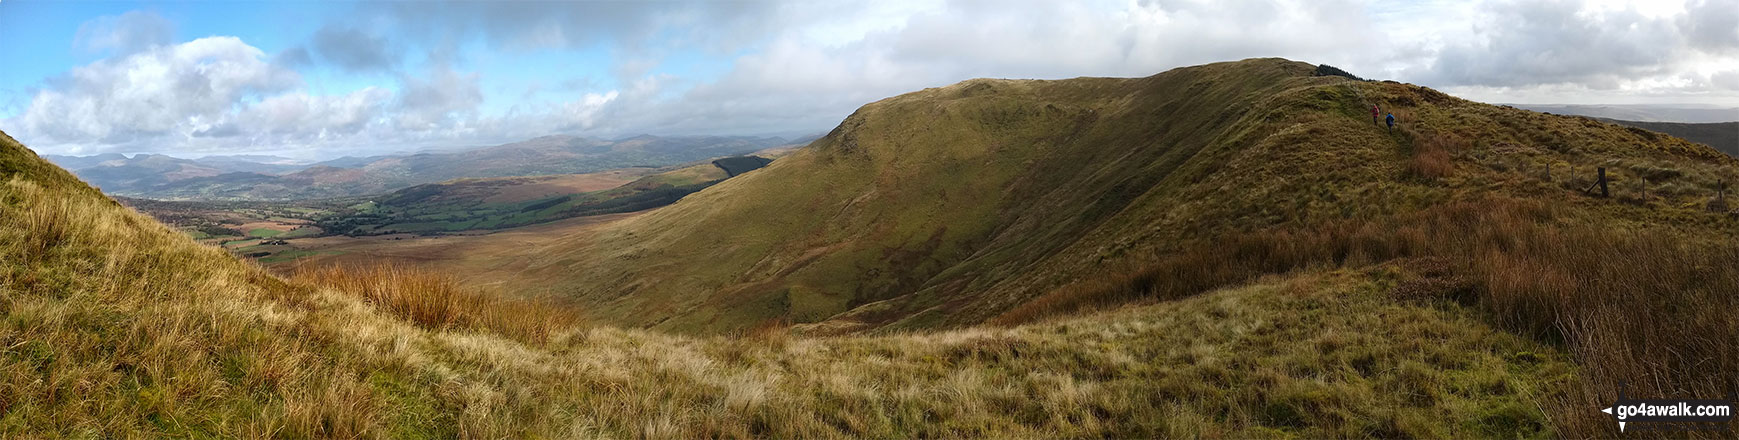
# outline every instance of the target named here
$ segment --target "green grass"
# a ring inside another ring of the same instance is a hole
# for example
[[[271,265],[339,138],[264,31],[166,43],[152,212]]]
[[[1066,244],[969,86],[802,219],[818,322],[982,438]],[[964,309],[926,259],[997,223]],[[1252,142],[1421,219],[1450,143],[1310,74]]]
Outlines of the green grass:
[[[71,197],[16,178],[0,188],[0,260],[31,263],[0,265],[0,292],[7,305],[0,327],[0,381],[9,405],[0,428],[8,436],[227,437],[375,437],[379,436],[564,437],[580,433],[606,437],[970,437],[1535,436],[1555,433],[1538,404],[1564,392],[1576,370],[1554,348],[1492,330],[1459,306],[1418,304],[1385,295],[1396,279],[1390,268],[1299,273],[1183,300],[1017,327],[852,337],[802,337],[773,326],[742,337],[691,337],[605,327],[541,326],[537,316],[561,310],[459,291],[449,278],[412,272],[326,271],[282,280],[95,196]]]
[[[1718,152],[1669,137],[1646,138],[1622,127],[1577,118],[1555,117],[1466,101],[1413,85],[1310,76],[1315,66],[1267,59],[1182,68],[1148,78],[1051,81],[979,80],[894,97],[864,106],[827,136],[765,168],[688,196],[674,205],[519,258],[533,268],[516,288],[567,291],[604,321],[700,334],[739,330],[768,320],[893,330],[974,325],[1060,285],[1124,262],[1271,227],[1309,227],[1340,219],[1381,218],[1490,194],[1566,202],[1599,218],[1697,225],[1705,233],[1722,229],[1699,207],[1736,163]],[[1634,185],[1643,172],[1674,177],[1654,183],[1653,199],[1642,209],[1586,202],[1566,188],[1585,185],[1594,165],[1611,167],[1617,186]],[[1401,115],[1401,128],[1391,133],[1370,124],[1368,110],[1372,102]],[[1514,169],[1517,162],[1558,164],[1555,180],[1534,172]],[[1570,165],[1580,168],[1579,182],[1566,182]]]
[[[284,231],[266,228],[257,228],[248,231],[248,236],[262,238],[272,238],[284,234]]]
[[[341,255],[345,252],[335,251],[314,251],[306,250],[293,249],[280,252],[258,259],[259,262],[265,264],[286,262],[314,256],[327,255]]]
[[[350,211],[321,218],[317,225],[335,233],[352,232],[370,234],[386,231],[413,232],[455,231],[471,229],[501,229],[531,225],[576,217],[642,210],[666,205],[685,195],[719,182],[729,176],[712,163],[684,167],[640,178],[616,188],[508,203],[485,202],[491,197],[517,184],[535,184],[535,181],[463,179],[435,184],[420,185],[386,195],[379,204],[353,206]]]
[[[285,232],[275,238],[286,239],[311,237],[320,235],[321,231],[316,227],[301,227]]]
[[[1185,217],[1191,213],[1128,215],[1134,209],[1219,207],[1212,197],[1188,198],[1174,191],[1196,185],[1209,190],[1233,175],[1202,178],[1269,134],[1288,140],[1309,135],[1281,133],[1287,127],[1323,118],[1320,109],[1296,116],[1278,115],[1269,124],[1260,113],[1313,105],[1312,90],[1341,80],[1307,76],[1315,67],[1271,59],[1177,70],[1149,78],[1064,81],[976,80],[891,98],[864,106],[830,135],[764,168],[691,195],[676,204],[634,220],[610,225],[594,236],[528,259],[577,270],[554,288],[574,293],[601,318],[627,325],[657,325],[660,329],[705,333],[745,328],[768,319],[817,320],[873,303],[888,313],[866,313],[851,320],[882,326],[937,306],[1009,304],[1020,300],[988,288],[1004,280],[1059,274],[1053,269],[1079,265],[1046,262],[1077,240],[1120,238],[1129,220]],[[766,308],[793,286],[827,300],[806,302],[806,310]],[[1318,160],[1371,160],[1358,154],[1381,154],[1377,144],[1309,150],[1345,156]],[[944,310],[942,324],[967,324],[989,318],[990,310]],[[1265,221],[1269,216],[1212,216],[1218,229]],[[628,274],[634,286],[590,278],[587,274]],[[1348,142],[1383,142],[1378,133],[1340,138]],[[651,308],[671,311],[666,314],[628,313]],[[1342,169],[1324,172],[1366,173],[1377,170]],[[656,276],[669,270],[684,273],[683,277]]]
[[[1730,218],[1701,211],[1695,203],[1736,161],[1710,149],[1581,119],[1549,117],[1462,101],[1416,86],[1308,76],[1314,66],[1274,59],[1186,68],[1148,78],[1053,81],[975,80],[866,105],[826,138],[765,168],[710,187],[664,209],[557,238],[504,267],[557,280],[562,302],[535,303],[463,288],[449,276],[396,268],[313,268],[283,279],[117,205],[2,136],[0,145],[0,348],[0,432],[9,437],[655,437],[902,438],[1605,437],[1618,435],[1595,410],[1619,378],[1638,377],[1633,395],[1716,395],[1732,388],[1734,272]],[[1539,164],[1610,167],[1620,189],[1647,177],[1667,190],[1603,200],[1577,194],[1578,182],[1531,172]],[[1368,125],[1360,95],[1398,111],[1404,128],[1389,134]],[[985,321],[1027,307],[1059,309],[994,326]],[[1108,279],[1115,290],[1072,289],[1074,281]],[[625,322],[694,334],[611,327]],[[575,307],[602,325],[574,324]]]

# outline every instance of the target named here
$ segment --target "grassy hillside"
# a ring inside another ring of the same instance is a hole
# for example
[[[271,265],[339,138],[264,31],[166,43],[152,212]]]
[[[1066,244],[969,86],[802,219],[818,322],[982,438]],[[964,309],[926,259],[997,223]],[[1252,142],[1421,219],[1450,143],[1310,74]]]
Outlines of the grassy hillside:
[[[895,97],[865,106],[828,136],[756,173],[705,190],[661,210],[568,236],[521,256],[530,280],[567,279],[566,283],[517,285],[576,300],[594,320],[680,332],[711,333],[787,321],[808,334],[861,334],[1023,323],[1059,314],[1184,297],[1276,274],[1327,267],[1364,268],[1396,259],[1440,260],[1438,274],[1392,290],[1395,295],[1463,303],[1496,327],[1554,344],[1583,365],[1579,391],[1545,407],[1572,436],[1609,435],[1611,420],[1588,414],[1629,382],[1631,396],[1721,396],[1739,390],[1739,380],[1722,372],[1739,369],[1739,321],[1729,311],[1739,307],[1739,255],[1731,238],[1739,229],[1730,202],[1714,200],[1718,182],[1739,178],[1739,161],[1704,145],[1584,118],[1548,115],[1466,101],[1415,85],[1312,76],[1313,66],[1281,60],[1251,60],[1178,69],[1147,78],[1046,81],[976,80]],[[1368,119],[1371,103],[1395,113],[1401,125],[1389,131]],[[1605,168],[1612,198],[1589,194],[1597,168]]]
[[[517,302],[455,288],[449,277],[401,269],[305,269],[289,280],[278,278],[114,203],[0,135],[0,347],[0,434],[24,437],[682,437],[956,437],[1551,436],[1557,419],[1539,408],[1576,392],[1575,367],[1555,348],[1490,329],[1471,308],[1390,297],[1390,288],[1415,276],[1403,266],[1306,271],[1183,300],[1019,326],[883,336],[810,338],[769,326],[738,337],[690,337],[580,325],[562,306]]]
[[[401,268],[306,268],[280,279],[114,203],[4,137],[0,141],[0,378],[0,430],[16,436],[505,437],[1613,437],[1617,426],[1598,412],[1624,381],[1636,397],[1713,397],[1739,390],[1738,252],[1730,238],[1739,223],[1704,202],[1739,162],[1707,147],[1580,118],[1563,118],[1467,102],[1416,86],[1311,76],[1315,66],[1281,60],[1253,60],[1180,69],[1147,78],[1052,81],[975,80],[871,103],[812,146],[649,213],[589,228],[497,264],[567,280],[564,301],[529,303],[519,289],[498,293],[463,290],[451,276]],[[1397,112],[1402,128],[1387,132],[1366,120],[1371,101]],[[1607,167],[1611,199],[1584,195],[1594,166]]]
[[[1581,118],[1558,117],[1465,101],[1414,85],[1313,76],[1309,64],[1267,59],[1181,68],[1143,79],[1086,78],[1058,81],[974,80],[866,104],[826,137],[760,171],[699,192],[665,209],[540,248],[525,259],[533,268],[569,279],[550,288],[554,294],[578,299],[601,317],[623,324],[693,332],[729,331],[772,319],[821,324],[817,329],[924,328],[978,324],[1070,282],[1122,264],[1216,242],[1216,238],[1277,227],[1309,227],[1333,220],[1382,217],[1494,194],[1566,203],[1593,221],[1695,228],[1700,233],[1732,232],[1734,224],[1702,209],[1720,179],[1732,180],[1735,160],[1706,147]],[[1623,203],[1580,196],[1598,165],[1606,167]],[[1402,129],[1389,132],[1367,119],[1372,102],[1398,113]]]
[[[1705,144],[1730,155],[1739,156],[1739,122],[1699,123],[1652,122],[1619,120],[1602,118],[1594,118],[1605,122],[1654,131],[1682,138],[1689,141]]]

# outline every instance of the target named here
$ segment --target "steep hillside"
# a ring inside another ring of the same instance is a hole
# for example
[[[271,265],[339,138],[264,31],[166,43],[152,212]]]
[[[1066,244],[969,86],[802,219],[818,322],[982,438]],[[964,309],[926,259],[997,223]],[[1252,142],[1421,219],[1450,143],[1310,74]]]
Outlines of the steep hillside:
[[[1184,68],[1136,79],[1090,78],[1056,81],[974,80],[866,104],[824,138],[760,171],[699,192],[672,206],[540,248],[525,258],[534,271],[566,274],[570,282],[546,287],[554,295],[577,299],[601,319],[636,326],[695,332],[729,331],[769,320],[824,324],[826,331],[959,326],[980,323],[1064,285],[1116,265],[1199,246],[1251,230],[1316,225],[1332,220],[1378,218],[1454,201],[1496,195],[1562,202],[1623,224],[1646,221],[1671,227],[1694,225],[1706,232],[1735,230],[1721,215],[1702,213],[1702,202],[1715,195],[1717,179],[1732,181],[1735,159],[1703,146],[1584,119],[1552,116],[1470,102],[1414,85],[1311,76],[1315,66],[1283,60],[1265,59]],[[1596,166],[1605,166],[1627,205],[1582,197]],[[1398,113],[1402,128],[1389,132],[1368,119],[1371,103]]]
[[[1492,330],[1469,309],[1397,302],[1384,292],[1411,272],[1396,267],[1300,273],[1184,300],[1024,326],[871,337],[804,338],[771,327],[742,338],[697,338],[574,325],[561,307],[504,301],[454,288],[444,277],[396,270],[309,270],[290,280],[277,278],[115,204],[0,133],[0,347],[0,436],[19,437],[523,438],[528,437],[1121,437],[1527,437],[1559,434],[1557,417],[1539,409],[1575,393],[1574,368],[1556,348]]]

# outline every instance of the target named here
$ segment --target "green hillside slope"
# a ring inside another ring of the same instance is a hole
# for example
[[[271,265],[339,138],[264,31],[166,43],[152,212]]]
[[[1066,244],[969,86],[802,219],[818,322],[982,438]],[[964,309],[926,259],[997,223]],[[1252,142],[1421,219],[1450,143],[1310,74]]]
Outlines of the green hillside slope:
[[[1256,229],[1313,225],[1333,220],[1375,218],[1478,196],[1505,194],[1528,199],[1561,200],[1630,222],[1666,218],[1733,230],[1700,210],[1736,161],[1709,148],[1668,137],[1646,137],[1617,126],[1478,104],[1412,85],[1311,76],[1315,66],[1274,58],[1178,69],[1142,79],[1086,78],[1056,81],[975,80],[890,98],[864,106],[823,139],[757,172],[707,189],[659,211],[543,247],[527,259],[533,266],[571,280],[549,290],[581,301],[603,318],[623,324],[695,332],[728,331],[770,320],[823,324],[817,331],[956,326],[980,323],[1068,283],[1116,267]],[[1654,186],[1647,202],[1626,205],[1585,199],[1569,188],[1587,186],[1596,166],[1606,166],[1623,196],[1635,198],[1643,176]],[[1368,119],[1372,102],[1398,113],[1402,129],[1388,132]]]
[[[562,308],[504,301],[454,289],[451,279],[397,269],[305,271],[286,281],[119,206],[0,134],[0,392],[0,437],[528,438],[859,437],[1165,437],[1548,436],[1558,432],[1559,416],[1539,409],[1576,393],[1575,368],[1557,348],[1492,330],[1470,309],[1397,302],[1385,293],[1405,269],[1310,271],[1175,302],[1020,326],[886,336],[807,338],[770,327],[741,338],[698,338],[573,324]]]
[[[1600,121],[1654,131],[1682,138],[1689,141],[1701,143],[1733,156],[1739,157],[1739,122],[1692,123],[1630,121],[1602,118],[1593,118]]]

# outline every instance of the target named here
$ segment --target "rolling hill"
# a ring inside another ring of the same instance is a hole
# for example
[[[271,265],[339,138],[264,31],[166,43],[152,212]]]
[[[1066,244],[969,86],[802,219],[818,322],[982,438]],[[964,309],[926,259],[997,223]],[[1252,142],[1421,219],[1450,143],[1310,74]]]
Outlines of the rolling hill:
[[[124,208],[0,134],[0,321],[0,432],[9,436],[238,437],[706,437],[1177,436],[1544,435],[1554,432],[1551,419],[1531,405],[1566,392],[1569,363],[1551,347],[1494,332],[1465,313],[1386,302],[1377,285],[1349,272],[1325,272],[1204,295],[1200,298],[1030,326],[873,337],[807,339],[772,329],[737,338],[696,338],[577,324],[563,307],[508,301],[459,289],[442,276],[398,269],[312,271],[281,279]],[[1453,374],[1528,391],[1451,392],[1446,382]],[[1394,386],[1415,387],[1441,404],[1410,407],[1407,395],[1377,391]],[[1203,357],[1231,350],[1269,352],[1235,364]],[[1456,342],[1452,351],[1409,350],[1425,336]],[[1319,357],[1297,337],[1346,350],[1343,357]],[[1232,387],[1202,380],[1261,381],[1269,391]],[[1447,353],[1462,367],[1452,371],[1428,363]],[[1363,369],[1325,381],[1315,371],[1340,371],[1351,364]],[[1513,368],[1503,356],[1520,351],[1535,361]],[[1280,332],[1250,333],[1246,325],[1268,323]],[[1339,313],[1299,315],[1299,307],[1325,308]],[[1317,294],[1277,294],[1305,286]]]
[[[1183,68],[1143,79],[1084,78],[1064,81],[979,80],[898,96],[864,106],[826,137],[763,170],[696,193],[670,207],[548,245],[525,257],[534,275],[521,287],[575,299],[619,324],[704,333],[744,328],[766,320],[785,320],[836,329],[953,327],[980,323],[1109,265],[1187,249],[1255,230],[1315,225],[1334,220],[1377,218],[1476,197],[1510,195],[1592,204],[1565,187],[1587,186],[1596,166],[1605,166],[1621,188],[1637,186],[1639,174],[1654,186],[1646,206],[1672,212],[1714,196],[1718,178],[1731,182],[1734,159],[1706,147],[1581,118],[1558,117],[1470,102],[1412,85],[1312,76],[1313,66],[1278,59]],[[1388,132],[1365,119],[1372,100],[1400,113],[1402,131]],[[1429,178],[1412,178],[1414,165],[1435,160],[1454,162]],[[1640,209],[1625,216],[1658,217],[1660,211]],[[1448,150],[1416,158],[1421,148]]]
[[[1596,118],[1601,121],[1625,126],[1655,131],[1710,146],[1718,150],[1739,158],[1739,122],[1699,123],[1653,122],[1618,120],[1614,119]]]
[[[863,107],[827,136],[762,168],[701,190],[669,206],[496,257],[555,288],[508,284],[499,294],[470,292],[439,275],[396,268],[312,268],[278,277],[127,210],[0,134],[0,345],[0,431],[27,436],[554,437],[1611,437],[1618,427],[1597,411],[1626,380],[1630,396],[1719,396],[1736,389],[1739,256],[1730,239],[1737,221],[1708,197],[1739,161],[1701,145],[1602,123],[1472,103],[1413,85],[1312,76],[1315,66],[1273,58],[1179,68],[1143,79],[1089,78],[1055,81],[975,80],[886,99]],[[1370,125],[1364,112],[1372,101],[1394,110],[1402,122],[1394,132]],[[1595,166],[1606,168],[1612,198],[1586,195]]]
[[[1553,105],[1511,104],[1515,107],[1533,111],[1565,115],[1575,115],[1600,118],[1631,121],[1685,123],[1715,123],[1739,121],[1739,107],[1726,107],[1714,105],[1696,105],[1692,104],[1662,105],[1641,104],[1637,105]]]
[[[137,154],[129,158],[118,153],[85,157],[51,156],[50,159],[70,169],[78,170],[80,178],[117,192],[139,191],[183,180],[217,176],[231,171],[207,165],[196,161],[155,154]]]
[[[568,136],[548,136],[485,148],[451,152],[341,158],[309,165],[287,165],[266,157],[221,156],[191,160],[142,153],[129,158],[115,154],[84,157],[52,157],[90,183],[111,194],[142,198],[177,200],[260,200],[275,201],[368,195],[452,179],[588,173],[626,167],[661,167],[718,157],[745,154],[786,144],[784,139],[772,137],[664,137],[644,135],[612,141]]]
[[[425,244],[417,241],[399,242],[406,238],[437,236],[464,237],[490,233],[489,243],[508,239],[490,232],[574,218],[640,211],[667,205],[686,195],[772,162],[760,156],[736,156],[700,163],[661,168],[624,168],[595,173],[517,177],[457,179],[440,183],[419,185],[383,194],[327,199],[283,201],[168,201],[114,196],[123,204],[187,232],[202,243],[219,245],[245,257],[276,266],[294,265],[350,253],[403,255],[399,248],[412,248]],[[547,237],[544,232],[522,231],[535,238]],[[356,239],[378,236],[380,240]],[[765,154],[780,155],[776,149]]]
[[[771,160],[755,156],[741,156],[672,169],[632,168],[589,174],[469,179],[457,179],[440,183],[419,185],[374,197],[372,202],[355,209],[342,209],[316,223],[323,229],[335,234],[358,235],[504,229],[575,217],[637,211],[670,204],[683,197],[739,174],[759,168]],[[598,179],[606,174],[634,179],[625,183],[615,179]],[[600,183],[588,185],[588,180]]]

